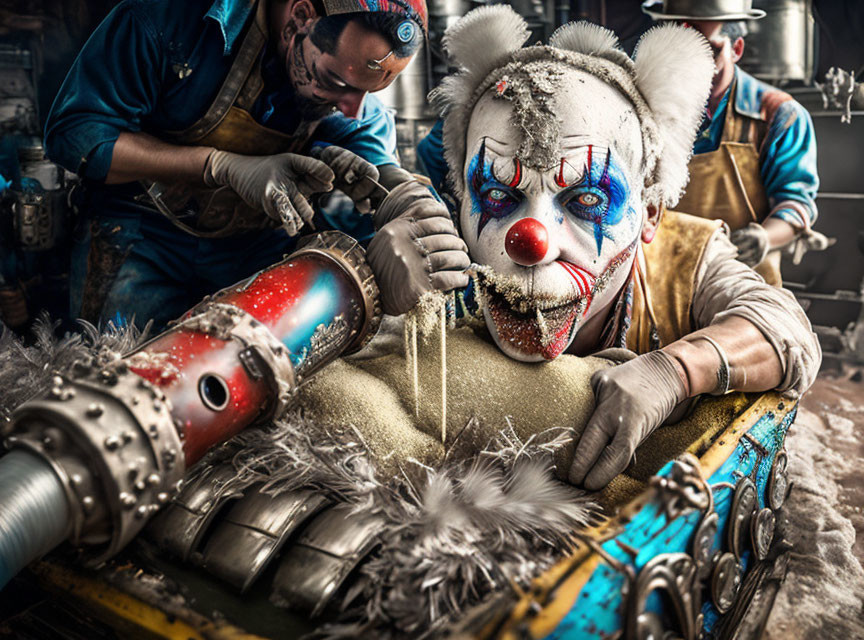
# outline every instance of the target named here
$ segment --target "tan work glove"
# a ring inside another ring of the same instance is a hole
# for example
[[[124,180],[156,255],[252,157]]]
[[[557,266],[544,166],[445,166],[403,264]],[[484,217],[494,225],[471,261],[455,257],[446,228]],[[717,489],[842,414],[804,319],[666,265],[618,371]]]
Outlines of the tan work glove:
[[[250,207],[262,210],[271,218],[279,222],[290,236],[297,235],[305,222],[311,222],[314,213],[306,197],[314,193],[329,192],[332,188],[334,177],[333,171],[323,162],[314,158],[288,153],[269,156],[246,156],[218,150],[214,150],[209,156],[205,164],[203,177],[205,184],[211,187],[223,186],[232,188]]]
[[[596,372],[591,380],[596,402],[595,410],[577,444],[569,474],[569,481],[591,490],[599,490],[605,487],[615,476],[626,468],[639,444],[661,425],[679,404],[687,399],[687,391],[672,357],[661,351],[654,351],[639,356],[623,364]]]
[[[730,236],[731,241],[738,249],[739,253],[737,259],[748,266],[753,267],[761,263],[765,258],[770,248],[770,244],[768,234],[765,228],[760,224],[752,222],[743,228],[735,231]]]
[[[384,201],[374,215],[377,232],[368,247],[367,259],[379,287],[384,314],[400,315],[412,309],[425,292],[436,290],[445,291],[468,285],[469,277],[464,272],[470,264],[466,245],[458,235],[447,208],[432,197],[426,188],[416,182],[406,182],[396,187]]]
[[[354,203],[355,208],[361,213],[369,213],[371,209],[370,197],[377,188],[376,183],[380,178],[378,169],[372,164],[353,152],[338,146],[329,146],[325,147],[312,147],[311,155],[328,165],[335,175],[334,188],[339,190],[346,194]]]

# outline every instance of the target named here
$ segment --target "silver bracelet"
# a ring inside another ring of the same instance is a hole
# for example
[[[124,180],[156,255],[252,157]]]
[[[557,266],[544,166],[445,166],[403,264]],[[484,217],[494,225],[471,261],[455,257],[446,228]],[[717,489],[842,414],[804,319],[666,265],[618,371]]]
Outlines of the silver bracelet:
[[[717,352],[720,358],[720,365],[716,373],[717,385],[714,391],[710,392],[710,395],[717,396],[721,396],[727,394],[730,390],[730,367],[727,355],[722,347],[713,339],[705,335],[701,335],[699,338],[708,342],[712,345]]]

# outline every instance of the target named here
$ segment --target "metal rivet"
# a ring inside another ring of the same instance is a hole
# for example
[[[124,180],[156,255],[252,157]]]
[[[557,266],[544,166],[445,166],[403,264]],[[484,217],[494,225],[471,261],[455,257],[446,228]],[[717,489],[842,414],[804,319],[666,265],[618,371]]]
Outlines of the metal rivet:
[[[131,494],[127,492],[121,492],[119,496],[120,501],[124,508],[130,509],[136,505],[137,499]]]
[[[42,437],[42,443],[46,449],[51,449],[54,443],[52,438],[50,436],[46,435]]]
[[[70,478],[71,483],[76,486],[80,486],[82,484],[83,480],[82,476],[81,475],[76,473],[77,474],[72,474]]]
[[[122,439],[123,439],[124,443],[129,443],[133,441],[135,436],[132,432],[128,431],[124,431],[121,435]]]
[[[147,478],[147,484],[152,487],[158,486],[161,482],[161,476],[157,473],[151,473]]]
[[[95,506],[95,499],[91,496],[85,496],[81,501],[82,506],[85,512],[91,512]]]
[[[64,381],[62,377],[60,376],[55,376],[53,377],[52,378],[52,383],[53,385],[58,387],[63,385]]]
[[[146,485],[144,481],[143,480],[139,480],[134,486],[135,490],[140,493],[141,492],[142,492],[146,489]]]
[[[62,394],[62,388],[58,386],[54,386],[50,391],[50,395],[55,398],[61,398]]]
[[[174,462],[177,458],[177,452],[172,449],[167,449],[162,452],[162,460],[169,469],[174,469]]]
[[[157,500],[161,503],[163,504],[167,502],[168,501],[170,497],[168,493],[164,492],[160,492],[157,496]]]
[[[104,406],[100,403],[96,403],[94,402],[89,405],[85,414],[89,417],[95,418],[101,416],[104,412]]]
[[[159,435],[158,425],[154,424],[150,424],[148,428],[148,432],[151,438],[155,440],[156,439],[158,439]]]
[[[150,510],[147,505],[140,505],[136,511],[135,516],[136,518],[141,519],[145,517],[149,514]]]
[[[122,443],[121,439],[117,436],[112,435],[107,437],[104,441],[104,447],[110,451],[114,451],[120,447]]]

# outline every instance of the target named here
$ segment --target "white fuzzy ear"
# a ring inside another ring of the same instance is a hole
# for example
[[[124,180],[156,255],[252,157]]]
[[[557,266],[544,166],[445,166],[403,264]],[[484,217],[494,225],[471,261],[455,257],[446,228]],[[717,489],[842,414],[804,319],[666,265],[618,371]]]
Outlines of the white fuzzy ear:
[[[601,55],[605,52],[619,50],[617,36],[610,30],[598,25],[585,21],[566,23],[554,31],[548,43],[557,48],[569,50],[590,55]]]
[[[645,196],[651,204],[664,204],[672,208],[677,203],[689,179],[687,166],[692,153],[692,147],[709,93],[714,73],[714,61],[708,42],[696,30],[676,25],[665,25],[651,28],[640,40],[635,52],[636,83],[652,112],[658,126],[661,144],[656,172],[657,180]]]
[[[527,25],[523,18],[508,5],[488,5],[472,10],[446,31],[443,40],[443,44],[452,61],[472,73],[484,75],[493,69],[502,56],[521,48],[530,35]]]

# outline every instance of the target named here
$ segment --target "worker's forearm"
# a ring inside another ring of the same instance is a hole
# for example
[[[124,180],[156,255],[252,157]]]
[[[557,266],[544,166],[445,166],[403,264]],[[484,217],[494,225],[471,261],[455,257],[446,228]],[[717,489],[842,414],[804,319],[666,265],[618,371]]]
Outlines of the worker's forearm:
[[[749,391],[763,391],[776,388],[783,379],[782,363],[774,349],[756,326],[746,319],[736,316],[732,316],[694,333],[663,348],[666,353],[674,358],[681,368],[679,373],[688,388],[690,397],[715,391],[718,385],[717,372],[722,363],[715,347],[699,336],[708,336],[721,346],[728,359],[730,370],[730,390]]]
[[[120,134],[114,146],[110,168],[105,183],[112,184],[124,183],[145,179],[172,183],[181,182],[201,184],[205,163],[213,148],[198,146],[182,146],[169,144],[145,133],[131,133],[125,132]]]
[[[798,233],[798,229],[787,221],[777,217],[768,217],[762,224],[768,234],[769,246],[770,249],[776,249],[784,247],[794,241]]]

